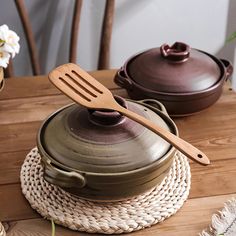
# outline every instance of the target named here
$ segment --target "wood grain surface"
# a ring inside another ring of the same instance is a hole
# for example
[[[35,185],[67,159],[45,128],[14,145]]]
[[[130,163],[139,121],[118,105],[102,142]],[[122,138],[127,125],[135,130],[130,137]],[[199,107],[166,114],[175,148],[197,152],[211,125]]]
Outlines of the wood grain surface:
[[[210,223],[212,214],[216,212],[222,208],[224,202],[236,196],[236,108],[236,94],[225,84],[223,94],[216,104],[198,114],[189,117],[177,118],[174,119],[178,127],[181,137],[188,141],[207,154],[211,161],[211,165],[204,167],[190,161],[191,168],[192,180],[190,195],[188,199],[180,211],[176,214],[163,222],[147,229],[130,234],[137,235],[187,236],[196,235]],[[5,88],[0,94],[0,207],[0,221],[3,221],[4,225],[7,230],[7,235],[25,235],[29,236],[42,235],[50,235],[51,225],[32,209],[22,194],[19,180],[20,168],[26,155],[36,144],[36,138],[37,132],[43,120],[50,114],[62,106],[72,102],[51,85],[46,76],[37,76],[39,77],[16,78],[7,80]],[[112,80],[115,70],[101,71],[91,73],[115,94],[127,97],[127,93],[116,85]],[[56,226],[56,235],[89,235],[84,233],[74,232],[63,227]]]

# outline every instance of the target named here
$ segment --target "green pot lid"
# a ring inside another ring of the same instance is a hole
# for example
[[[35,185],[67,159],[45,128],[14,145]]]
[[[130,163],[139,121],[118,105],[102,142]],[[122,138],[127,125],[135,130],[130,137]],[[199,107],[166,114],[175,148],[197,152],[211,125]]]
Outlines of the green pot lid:
[[[161,159],[172,147],[170,144],[154,133],[141,125],[125,117],[114,111],[91,111],[77,104],[73,104],[59,110],[49,117],[42,126],[39,133],[39,142],[44,151],[52,162],[63,168],[69,168],[73,170],[82,172],[105,173],[116,173],[133,170],[146,166]],[[176,133],[175,129],[169,125],[169,117],[161,112],[161,116],[147,106],[135,102],[123,100],[119,98],[120,102],[129,109],[150,120],[167,130]]]

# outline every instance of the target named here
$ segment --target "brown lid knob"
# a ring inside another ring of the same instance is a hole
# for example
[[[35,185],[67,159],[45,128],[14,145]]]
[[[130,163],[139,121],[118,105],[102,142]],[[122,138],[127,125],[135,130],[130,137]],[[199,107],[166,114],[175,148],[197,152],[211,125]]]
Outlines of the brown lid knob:
[[[160,48],[161,54],[164,58],[174,62],[183,62],[187,60],[188,60],[190,52],[190,47],[186,44],[181,42],[177,42],[170,46],[167,44],[163,44]]]
[[[116,125],[123,121],[125,118],[123,115],[116,111],[112,110],[108,110],[102,109],[104,110],[98,110],[88,109],[89,115],[88,117],[89,121],[97,125],[101,125],[105,126]],[[115,95],[115,100],[122,106],[126,108],[127,108],[127,104],[125,100],[124,99],[120,97]]]

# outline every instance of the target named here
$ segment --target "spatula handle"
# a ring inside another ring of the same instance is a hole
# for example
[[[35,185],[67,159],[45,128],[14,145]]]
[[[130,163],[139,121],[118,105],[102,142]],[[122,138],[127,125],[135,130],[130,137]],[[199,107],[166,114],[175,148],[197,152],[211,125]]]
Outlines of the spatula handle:
[[[177,149],[189,158],[203,165],[207,165],[211,163],[210,162],[207,156],[202,152],[201,151],[182,139],[166,130],[155,124],[151,121],[127,109],[120,106],[117,106],[116,110],[124,115],[137,122],[141,124],[155,133],[171,144]]]

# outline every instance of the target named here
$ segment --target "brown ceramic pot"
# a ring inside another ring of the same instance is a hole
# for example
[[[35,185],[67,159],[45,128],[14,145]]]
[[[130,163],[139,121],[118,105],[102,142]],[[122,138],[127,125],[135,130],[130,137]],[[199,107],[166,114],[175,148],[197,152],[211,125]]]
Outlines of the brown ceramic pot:
[[[120,86],[126,89],[129,95],[132,99],[140,99],[151,98],[156,99],[164,105],[171,116],[179,116],[188,115],[202,110],[215,103],[222,93],[222,88],[224,83],[232,74],[233,68],[230,62],[225,60],[216,58],[212,55],[200,50],[192,49],[187,45],[181,42],[177,42],[171,46],[164,44],[159,48],[155,48],[145,51],[134,56],[127,60],[123,67],[116,73],[114,80]]]
[[[89,110],[77,104],[72,104],[57,111],[48,118],[43,124],[38,133],[37,142],[38,148],[42,158],[42,162],[44,169],[44,178],[49,182],[59,186],[69,192],[82,198],[98,201],[111,201],[123,199],[145,192],[160,183],[169,171],[176,149],[156,134],[137,123],[125,117],[114,111],[99,111]],[[178,135],[177,129],[174,123],[167,114],[162,104],[154,100],[135,101],[126,101],[116,96],[117,101],[122,105],[135,112],[151,120],[155,123],[175,134]]]

